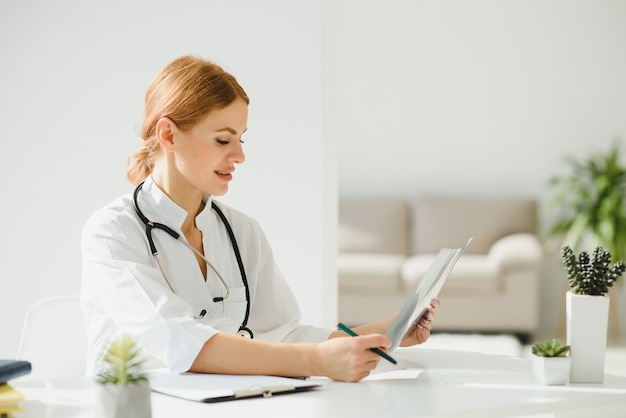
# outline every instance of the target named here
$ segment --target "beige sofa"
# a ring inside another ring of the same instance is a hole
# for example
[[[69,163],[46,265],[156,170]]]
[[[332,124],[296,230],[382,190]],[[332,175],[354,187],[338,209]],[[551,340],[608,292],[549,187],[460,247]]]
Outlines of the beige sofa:
[[[338,249],[339,318],[342,322],[352,325],[378,320],[399,310],[414,289],[440,249],[461,247],[470,236],[475,238],[458,261],[439,295],[442,305],[436,312],[435,330],[442,331],[486,332],[509,332],[528,337],[538,329],[539,301],[538,294],[542,256],[541,244],[537,236],[537,205],[534,199],[520,198],[490,198],[447,196],[419,197],[412,202],[397,198],[340,198],[339,212]]]

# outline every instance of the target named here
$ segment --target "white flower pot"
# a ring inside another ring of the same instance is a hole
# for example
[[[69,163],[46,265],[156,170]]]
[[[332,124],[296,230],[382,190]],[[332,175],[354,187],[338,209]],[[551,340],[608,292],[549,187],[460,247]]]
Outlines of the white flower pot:
[[[151,418],[151,392],[149,384],[145,382],[137,384],[116,385],[114,384],[100,384],[98,383],[94,385],[95,397],[95,418]]]
[[[570,357],[544,357],[532,355],[531,360],[531,364],[534,378],[538,382],[545,385],[565,385],[569,380],[570,375],[571,359]]]
[[[566,307],[567,343],[570,347],[571,366],[570,379],[571,383],[602,383],[604,376],[604,364],[607,340],[609,305],[609,296],[600,296],[578,295],[567,291],[566,298]]]

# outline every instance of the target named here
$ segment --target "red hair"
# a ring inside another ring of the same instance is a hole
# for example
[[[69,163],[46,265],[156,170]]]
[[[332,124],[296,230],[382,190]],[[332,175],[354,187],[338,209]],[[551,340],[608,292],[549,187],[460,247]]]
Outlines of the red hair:
[[[156,158],[161,154],[160,145],[156,137],[156,125],[160,118],[166,117],[172,120],[180,130],[189,129],[202,120],[206,115],[212,111],[224,108],[240,97],[248,104],[250,99],[234,77],[215,64],[202,59],[190,56],[183,56],[166,65],[153,81],[146,93],[145,100],[145,113],[141,135],[143,139],[143,144],[139,151],[129,158],[129,164],[126,175],[129,181],[134,185],[141,183],[152,173]]]

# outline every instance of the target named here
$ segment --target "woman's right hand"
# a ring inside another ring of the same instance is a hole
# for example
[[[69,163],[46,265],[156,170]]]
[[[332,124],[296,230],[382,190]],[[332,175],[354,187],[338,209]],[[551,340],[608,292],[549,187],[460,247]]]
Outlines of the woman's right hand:
[[[381,359],[379,355],[370,350],[372,348],[378,348],[384,351],[389,347],[391,343],[388,337],[382,334],[371,334],[355,337],[333,338],[319,344],[315,347],[313,359],[316,365],[316,369],[320,371],[319,375],[326,376],[334,380],[342,381],[355,382],[360,380],[369,375]]]

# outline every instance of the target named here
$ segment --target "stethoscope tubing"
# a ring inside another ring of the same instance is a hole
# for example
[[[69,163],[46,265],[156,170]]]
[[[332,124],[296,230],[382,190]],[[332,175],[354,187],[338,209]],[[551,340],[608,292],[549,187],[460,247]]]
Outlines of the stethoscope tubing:
[[[143,186],[143,182],[135,188],[133,195],[133,207],[136,214],[145,226],[145,232],[152,255],[154,256],[171,291],[176,294],[176,292],[163,266],[152,236],[153,229],[159,229],[165,232],[173,238],[182,243],[205,262],[217,276],[223,285],[226,291],[224,296],[212,298],[214,302],[220,302],[226,299],[230,296],[230,289],[223,277],[214,265],[200,252],[183,239],[181,239],[181,235],[166,225],[149,220],[139,208],[138,201],[138,195]],[[248,282],[238,245],[232,228],[226,217],[219,207],[212,201],[212,208],[218,214],[226,229],[233,248],[240,272],[245,291],[246,303],[246,309],[243,321],[239,329],[239,335],[253,337],[253,333],[247,326],[250,310],[250,295]]]
[[[242,323],[245,327],[249,319],[250,303],[250,297],[249,286],[239,248],[233,231],[230,224],[221,209],[212,201],[212,207],[221,219],[228,233],[238,265],[244,287],[247,304],[244,319]],[[216,271],[216,272],[226,287],[227,291],[227,297],[230,293],[229,289],[224,280]],[[213,268],[214,272],[215,268]]]

